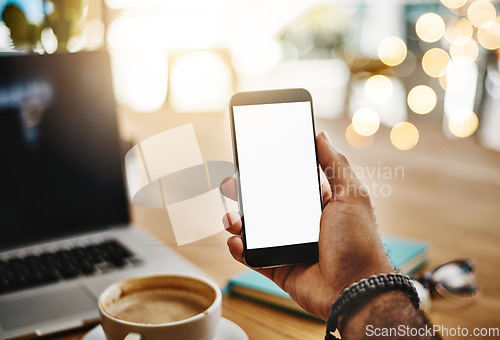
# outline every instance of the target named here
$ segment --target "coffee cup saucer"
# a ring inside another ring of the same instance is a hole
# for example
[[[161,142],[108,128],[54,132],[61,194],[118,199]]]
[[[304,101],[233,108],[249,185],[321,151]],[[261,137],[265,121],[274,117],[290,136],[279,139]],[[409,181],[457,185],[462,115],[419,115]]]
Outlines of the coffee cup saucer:
[[[248,336],[238,325],[231,321],[225,318],[221,317],[219,324],[218,323],[216,334],[212,340],[248,340]],[[106,340],[104,332],[100,324],[99,324],[85,335],[82,340]]]

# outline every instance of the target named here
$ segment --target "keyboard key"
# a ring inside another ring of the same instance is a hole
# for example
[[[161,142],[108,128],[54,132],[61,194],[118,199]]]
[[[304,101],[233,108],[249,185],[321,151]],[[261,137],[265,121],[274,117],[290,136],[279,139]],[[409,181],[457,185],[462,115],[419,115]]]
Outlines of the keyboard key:
[[[37,255],[33,254],[22,257],[17,257],[6,260],[0,260],[0,294],[25,288],[37,286],[62,280],[71,279],[79,276],[90,275],[112,271],[127,265],[135,265],[141,262],[131,251],[115,240],[110,240],[105,242],[84,246],[77,246],[43,253]]]
[[[80,262],[79,262],[78,266],[82,272],[83,273],[86,275],[89,275],[95,272],[96,270],[95,266],[91,265],[91,264],[84,260]]]

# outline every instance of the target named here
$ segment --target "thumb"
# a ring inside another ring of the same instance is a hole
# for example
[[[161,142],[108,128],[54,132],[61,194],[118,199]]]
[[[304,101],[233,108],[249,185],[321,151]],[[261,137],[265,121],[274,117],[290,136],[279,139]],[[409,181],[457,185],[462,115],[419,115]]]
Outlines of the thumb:
[[[331,201],[335,200],[346,201],[353,201],[358,195],[363,196],[367,196],[368,194],[365,188],[357,177],[354,171],[351,167],[346,157],[335,149],[326,132],[321,132],[316,138],[318,154],[318,159],[322,169],[326,176],[330,185],[333,194]]]

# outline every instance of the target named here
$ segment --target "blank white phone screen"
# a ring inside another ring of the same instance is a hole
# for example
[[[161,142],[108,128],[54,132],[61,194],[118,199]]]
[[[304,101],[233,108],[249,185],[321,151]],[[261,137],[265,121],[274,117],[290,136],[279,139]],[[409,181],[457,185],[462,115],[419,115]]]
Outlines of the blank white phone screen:
[[[299,102],[233,106],[236,145],[238,156],[238,166],[247,249],[255,249],[314,242],[318,242],[321,211],[321,204],[315,146],[315,140],[310,101]]]

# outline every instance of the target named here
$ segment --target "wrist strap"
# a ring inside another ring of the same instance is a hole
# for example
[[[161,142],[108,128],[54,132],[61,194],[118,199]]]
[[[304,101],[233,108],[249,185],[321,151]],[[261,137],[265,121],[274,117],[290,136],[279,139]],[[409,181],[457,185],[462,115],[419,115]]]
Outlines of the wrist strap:
[[[327,328],[325,340],[330,340],[337,339],[332,333],[337,329],[339,316],[342,315],[347,307],[368,297],[373,296],[379,293],[394,290],[399,290],[403,291],[409,296],[410,300],[415,308],[419,309],[419,298],[416,290],[412,282],[408,276],[401,274],[381,274],[377,276],[373,275],[367,279],[363,279],[347,288],[342,293],[332,305],[329,313],[329,317],[327,321]]]

